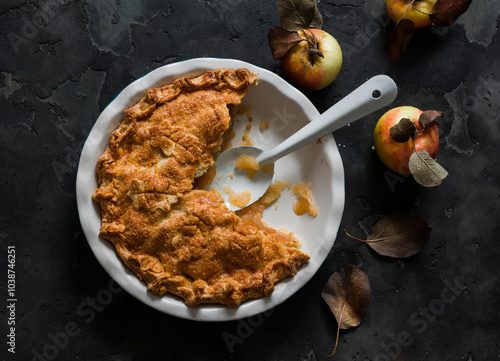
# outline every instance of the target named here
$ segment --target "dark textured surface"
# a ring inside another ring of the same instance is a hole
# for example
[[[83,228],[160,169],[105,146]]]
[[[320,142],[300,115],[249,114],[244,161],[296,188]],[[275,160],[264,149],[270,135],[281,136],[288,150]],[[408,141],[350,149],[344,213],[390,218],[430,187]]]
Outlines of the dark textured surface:
[[[219,323],[198,323],[164,315],[117,290],[88,247],[78,219],[75,194],[76,169],[81,148],[100,111],[131,81],[164,64],[204,56],[240,59],[281,74],[279,62],[272,60],[266,37],[269,27],[279,23],[274,1],[210,0],[109,1],[11,0],[0,2],[0,160],[1,200],[0,229],[1,341],[0,354],[4,360],[241,360],[325,360],[333,347],[337,323],[319,294],[329,275],[345,264],[356,264],[368,274],[372,289],[371,307],[363,323],[358,328],[342,332],[335,360],[498,360],[500,354],[499,247],[500,179],[498,148],[500,136],[500,40],[498,30],[499,0],[477,0],[452,28],[429,28],[415,33],[404,61],[390,62],[383,49],[388,21],[382,1],[350,0],[319,1],[325,29],[337,38],[344,52],[344,68],[332,87],[307,95],[321,112],[373,74],[386,73],[394,78],[401,89],[395,104],[445,111],[438,158],[451,174],[439,188],[424,189],[408,178],[399,178],[387,171],[377,158],[371,146],[371,133],[380,112],[334,133],[345,165],[346,201],[341,228],[361,236],[379,216],[397,211],[412,212],[426,218],[433,229],[430,241],[420,253],[403,261],[383,258],[364,245],[355,243],[340,232],[334,247],[315,277],[288,301],[265,314],[239,321]],[[8,353],[7,247],[16,246],[16,354]]]

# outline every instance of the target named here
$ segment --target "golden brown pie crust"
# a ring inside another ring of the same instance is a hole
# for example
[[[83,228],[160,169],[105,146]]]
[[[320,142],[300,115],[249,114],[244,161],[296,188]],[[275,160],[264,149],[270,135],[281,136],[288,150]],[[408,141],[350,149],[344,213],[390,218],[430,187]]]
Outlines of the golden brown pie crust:
[[[100,158],[97,165],[100,186],[92,198],[101,205],[102,221],[100,236],[112,242],[123,262],[147,284],[147,289],[158,295],[168,292],[184,298],[187,305],[195,306],[201,303],[219,303],[230,306],[238,306],[243,300],[272,294],[276,282],[297,272],[298,268],[310,258],[299,249],[299,242],[290,234],[279,231],[261,222],[258,217],[239,217],[225,206],[222,196],[218,192],[193,189],[193,182],[213,164],[213,157],[220,149],[222,137],[230,126],[229,104],[238,104],[251,86],[257,83],[257,75],[246,69],[218,69],[193,78],[181,78],[166,86],[149,90],[143,99],[125,111],[123,121],[111,136],[105,152]]]

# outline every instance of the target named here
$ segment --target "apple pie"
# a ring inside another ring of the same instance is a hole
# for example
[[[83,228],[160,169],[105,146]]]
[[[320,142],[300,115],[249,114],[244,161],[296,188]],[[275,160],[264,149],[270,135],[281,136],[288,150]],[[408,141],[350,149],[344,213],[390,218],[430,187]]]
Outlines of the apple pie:
[[[275,283],[295,273],[310,257],[301,251],[299,241],[290,233],[276,229],[262,221],[262,216],[248,213],[240,217],[227,208],[221,195],[214,190],[197,189],[194,184],[214,163],[214,159],[221,150],[223,136],[231,128],[230,106],[239,104],[248,90],[257,83],[257,75],[246,69],[220,69],[207,71],[198,77],[178,79],[165,86],[149,90],[139,102],[124,112],[124,117],[118,128],[112,133],[106,149],[97,164],[99,186],[92,198],[100,204],[102,217],[100,236],[112,242],[122,260],[146,284],[148,290],[160,296],[169,293],[182,297],[190,307],[203,303],[218,303],[235,307],[247,299],[269,295],[273,292]]]

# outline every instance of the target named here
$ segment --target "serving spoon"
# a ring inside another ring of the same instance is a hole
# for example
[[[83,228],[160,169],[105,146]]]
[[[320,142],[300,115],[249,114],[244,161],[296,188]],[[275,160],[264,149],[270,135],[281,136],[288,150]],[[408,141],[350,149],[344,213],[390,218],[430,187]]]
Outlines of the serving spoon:
[[[317,118],[300,129],[273,149],[265,150],[251,146],[240,146],[229,149],[221,153],[215,162],[217,175],[212,182],[212,187],[222,195],[228,208],[235,211],[245,207],[257,201],[268,190],[273,178],[273,172],[268,172],[269,166],[262,169],[263,165],[273,165],[276,160],[344,126],[368,115],[393,102],[397,95],[397,86],[391,78],[385,75],[377,75],[368,80],[334,105]],[[261,167],[251,178],[245,170],[236,168],[236,161],[243,154],[253,157]],[[238,206],[229,202],[229,193],[240,193],[246,191],[251,191],[250,201],[243,206]]]

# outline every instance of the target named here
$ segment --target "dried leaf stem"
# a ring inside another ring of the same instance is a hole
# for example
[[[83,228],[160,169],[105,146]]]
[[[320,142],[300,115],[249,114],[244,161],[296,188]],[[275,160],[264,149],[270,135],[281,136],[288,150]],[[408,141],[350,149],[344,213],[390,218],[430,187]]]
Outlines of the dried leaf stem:
[[[294,2],[290,0],[288,0],[288,1],[294,10],[297,15],[300,19],[304,27],[307,28],[307,24],[303,17],[302,16],[300,12],[295,6]]]
[[[335,354],[338,344],[340,330],[343,318],[346,305],[346,301],[345,303],[344,301],[340,316],[340,321],[339,319],[337,331],[335,344],[334,349],[330,355],[327,357],[331,357]]]
[[[395,238],[408,234],[408,232],[404,232],[399,234],[388,236],[389,237],[376,238],[369,240],[364,240],[351,235],[344,229],[344,233],[351,238],[357,240],[361,242],[368,243],[376,243]],[[395,246],[390,246],[393,247]]]
[[[414,9],[416,9],[418,11],[415,7],[414,4],[415,0],[412,0],[411,2],[406,9],[404,15],[403,13],[403,17],[400,20],[405,18],[407,13],[411,6],[412,7],[413,5]]]
[[[437,176],[439,176],[439,174],[430,166],[429,165],[422,156],[418,151],[417,153],[415,142],[414,140],[413,145],[413,149],[414,151],[417,155],[427,167],[428,168]]]

